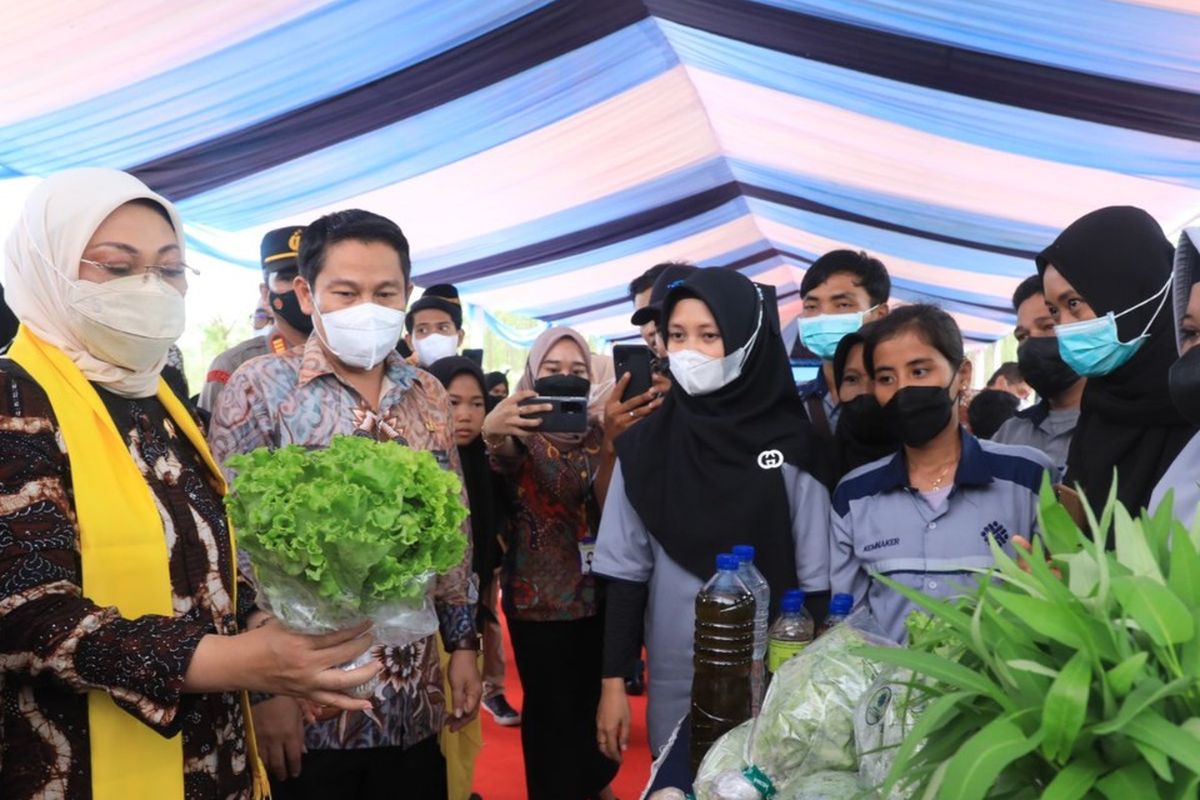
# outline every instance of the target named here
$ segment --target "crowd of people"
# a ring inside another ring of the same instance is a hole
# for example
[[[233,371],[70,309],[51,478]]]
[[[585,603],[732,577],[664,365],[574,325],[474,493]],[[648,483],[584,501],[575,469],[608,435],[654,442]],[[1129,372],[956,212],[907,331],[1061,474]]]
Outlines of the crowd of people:
[[[659,754],[690,707],[694,600],[720,553],[752,544],[776,609],[785,590],[802,589],[813,618],[823,620],[831,593],[849,592],[898,643],[913,604],[878,580],[880,575],[937,597],[954,597],[992,562],[992,542],[1009,551],[1037,533],[1038,495],[1045,479],[1101,508],[1111,491],[1133,512],[1172,498],[1175,516],[1190,525],[1200,502],[1200,231],[1186,231],[1176,250],[1147,213],[1127,206],[1099,209],[1074,222],[1041,252],[1012,298],[1018,353],[978,394],[956,320],[935,305],[893,303],[887,265],[862,251],[827,252],[803,274],[800,338],[822,363],[814,381],[796,386],[773,291],[732,270],[660,263],[632,281],[629,294],[654,377],[638,390],[576,330],[552,326],[537,339],[519,376],[484,372],[478,353],[464,352],[463,306],[454,285],[429,286],[415,302],[408,241],[395,221],[354,209],[268,233],[262,241],[261,331],[215,359],[195,406],[168,365],[183,327],[188,268],[180,219],[172,204],[123,172],[82,168],[51,176],[34,190],[5,246],[4,296],[16,324],[0,373],[0,788],[10,798],[244,798],[405,797],[466,799],[488,777],[472,774],[481,743],[479,709],[521,730],[527,796],[535,800],[605,799],[630,743],[629,691],[642,691],[644,653],[650,749]],[[239,553],[222,505],[232,456],[263,447],[321,448],[348,434],[425,450],[463,479],[465,556],[429,590],[439,632],[404,648],[374,641],[366,625],[318,636],[290,632],[259,607],[251,559]],[[586,423],[578,432],[541,431],[551,397],[587,398]],[[525,699],[519,712],[506,699],[502,620],[507,626]],[[372,676],[380,679],[367,700],[346,693]],[[366,667],[338,668],[369,651]]]

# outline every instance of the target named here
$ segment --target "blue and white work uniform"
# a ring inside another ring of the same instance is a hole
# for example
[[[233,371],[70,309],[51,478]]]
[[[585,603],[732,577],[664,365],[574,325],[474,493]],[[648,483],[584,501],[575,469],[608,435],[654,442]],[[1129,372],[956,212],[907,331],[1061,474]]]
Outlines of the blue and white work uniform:
[[[644,631],[648,673],[648,731],[652,753],[657,753],[667,744],[676,725],[689,712],[693,671],[692,655],[695,620],[695,598],[705,583],[671,558],[647,528],[628,499],[619,462],[612,477],[598,533],[593,568],[598,575],[649,585]],[[788,463],[781,468],[790,509],[798,586],[810,593],[829,591],[829,496],[826,487],[810,475]]]
[[[979,576],[970,570],[990,568],[994,562],[988,540],[994,540],[1013,555],[1012,536],[1029,537],[1036,531],[1038,496],[1044,473],[1054,468],[1047,455],[1031,447],[980,441],[964,430],[962,435],[962,453],[953,484],[935,492],[922,492],[910,487],[903,451],[862,466],[845,476],[834,492],[831,515],[831,592],[851,593],[858,604],[865,600],[884,632],[898,643],[907,639],[905,622],[914,604],[873,577],[882,575],[934,597],[949,598],[972,590]]]
[[[1151,512],[1155,511],[1164,499],[1168,491],[1173,491],[1174,516],[1180,522],[1190,528],[1196,520],[1200,509],[1200,434],[1196,434],[1185,446],[1177,456],[1153,490],[1148,508]]]
[[[1051,409],[1047,401],[1043,400],[1035,405],[1018,413],[1003,423],[990,440],[1002,444],[1031,446],[1045,453],[1055,465],[1056,472],[1051,476],[1055,483],[1061,483],[1065,476],[1070,445],[1080,414],[1080,409]]]

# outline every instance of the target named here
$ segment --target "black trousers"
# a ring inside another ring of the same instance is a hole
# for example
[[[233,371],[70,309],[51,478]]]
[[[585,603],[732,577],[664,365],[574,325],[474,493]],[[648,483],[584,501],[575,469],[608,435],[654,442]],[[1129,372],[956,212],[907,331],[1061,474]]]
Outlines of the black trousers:
[[[311,751],[303,756],[300,776],[284,781],[271,780],[272,800],[330,800],[334,798],[353,798],[357,800],[447,800],[447,768],[435,735],[409,748],[389,747],[337,751],[333,750]]]
[[[600,693],[603,628],[602,616],[563,622],[533,622],[507,619],[516,663],[524,693],[521,733],[528,800],[585,800],[598,794],[615,777],[619,765],[603,756],[597,748],[595,722]]]

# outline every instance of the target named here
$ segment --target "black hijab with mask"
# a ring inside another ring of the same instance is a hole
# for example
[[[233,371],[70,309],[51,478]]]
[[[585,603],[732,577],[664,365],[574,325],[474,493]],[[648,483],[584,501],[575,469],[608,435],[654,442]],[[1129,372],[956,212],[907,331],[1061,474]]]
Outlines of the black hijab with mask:
[[[741,543],[756,546],[756,565],[770,583],[773,609],[784,591],[798,586],[790,505],[782,471],[765,452],[778,450],[786,463],[811,472],[811,434],[805,411],[794,384],[775,308],[764,309],[758,289],[748,278],[732,270],[713,268],[698,270],[668,293],[664,303],[663,319],[668,321],[675,306],[685,298],[697,298],[706,304],[719,326],[727,355],[748,344],[761,320],[756,341],[747,355],[740,376],[718,391],[693,398],[676,384],[659,410],[616,440],[628,498],[649,531],[673,560],[703,581],[714,573],[716,556]]]
[[[856,468],[897,452],[900,447],[900,442],[873,394],[869,392],[842,403],[835,432],[837,476],[839,480]],[[846,366],[851,350],[857,345],[863,345],[870,322],[862,330],[846,335],[838,345],[832,362],[835,382],[833,391],[840,392],[845,375]]]
[[[471,442],[458,449],[469,504],[473,546],[473,568],[479,579],[481,594],[487,589],[499,564],[499,546],[497,538],[501,531],[504,516],[498,476],[490,468],[482,436],[478,436]],[[457,376],[467,374],[478,382],[481,393],[486,399],[485,380],[481,368],[471,359],[456,356],[439,360],[427,368],[447,389]]]
[[[1067,484],[1081,483],[1092,507],[1099,515],[1110,489],[1114,466],[1118,473],[1118,499],[1134,515],[1149,502],[1153,488],[1195,431],[1173,407],[1168,390],[1168,371],[1177,357],[1170,310],[1156,299],[1116,319],[1120,338],[1125,343],[1139,336],[1149,323],[1148,338],[1130,360],[1108,375],[1089,378],[1082,399],[1081,413],[1068,454]],[[1036,258],[1040,275],[1052,264],[1100,317],[1110,312],[1117,314],[1160,292],[1171,276],[1174,250],[1156,221],[1142,209],[1124,206],[1104,208],[1090,213],[1071,224]]]

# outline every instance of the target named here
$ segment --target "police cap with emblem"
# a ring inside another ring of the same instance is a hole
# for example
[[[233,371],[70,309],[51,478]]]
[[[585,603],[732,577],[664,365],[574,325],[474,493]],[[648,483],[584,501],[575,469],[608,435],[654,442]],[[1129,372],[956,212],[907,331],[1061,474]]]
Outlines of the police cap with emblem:
[[[433,309],[443,311],[448,314],[457,329],[461,329],[463,324],[463,311],[457,288],[450,284],[438,284],[429,287],[425,290],[421,298],[411,304],[406,315],[406,323],[409,333],[414,329],[414,317],[419,311]]]
[[[304,226],[290,226],[272,230],[265,234],[261,243],[261,265],[264,275],[284,270],[298,270],[298,252],[304,230]]]

